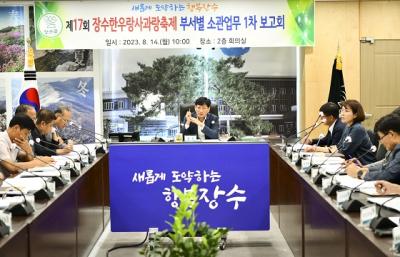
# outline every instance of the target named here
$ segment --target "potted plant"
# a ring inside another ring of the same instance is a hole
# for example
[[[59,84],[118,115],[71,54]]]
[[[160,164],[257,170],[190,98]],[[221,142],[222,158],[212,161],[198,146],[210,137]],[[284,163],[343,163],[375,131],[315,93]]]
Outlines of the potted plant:
[[[217,256],[221,243],[225,243],[226,236],[228,231],[226,228],[219,228],[215,229],[211,228],[204,222],[196,223],[196,217],[195,212],[198,205],[198,198],[197,193],[198,185],[192,185],[191,190],[184,193],[173,186],[172,190],[177,196],[180,202],[175,214],[173,216],[173,223],[167,222],[170,226],[170,231],[165,231],[156,233],[146,246],[142,249],[140,253],[147,257],[213,257]],[[163,244],[160,240],[164,237],[168,237],[173,242]]]

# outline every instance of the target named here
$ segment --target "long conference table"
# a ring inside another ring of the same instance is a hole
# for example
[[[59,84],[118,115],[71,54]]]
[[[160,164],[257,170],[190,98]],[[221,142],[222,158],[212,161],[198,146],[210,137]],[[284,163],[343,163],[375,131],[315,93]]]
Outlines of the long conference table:
[[[372,232],[365,229],[359,225],[360,221],[360,213],[346,213],[339,209],[336,204],[336,200],[328,196],[322,192],[321,187],[316,186],[312,181],[309,175],[301,172],[299,167],[292,163],[279,148],[271,143],[270,159],[271,211],[273,216],[278,223],[281,231],[295,257],[299,257],[303,256],[310,257],[340,257],[344,256],[353,257],[367,257],[396,256],[390,250],[392,242],[392,237],[382,238],[375,236]],[[355,193],[354,197],[366,202],[366,195],[359,193]],[[391,212],[383,211],[383,214]]]
[[[392,238],[378,238],[373,233],[359,226],[359,213],[346,213],[338,209],[334,199],[322,193],[321,188],[313,184],[309,175],[300,172],[300,168],[292,163],[279,148],[270,143],[270,209],[295,257],[311,256],[322,257],[361,256],[366,257],[395,256],[390,250]],[[72,183],[57,191],[56,196],[50,200],[35,203],[36,212],[27,217],[13,217],[12,222],[13,231],[7,236],[0,238],[0,257],[42,257],[87,256],[100,236],[109,220],[109,193],[108,154],[100,156],[91,164],[83,169],[80,176],[72,179]],[[356,197],[367,198],[356,194]]]
[[[91,164],[82,169],[80,176],[73,178],[71,183],[56,191],[55,197],[47,201],[35,202],[35,212],[29,216],[25,217],[12,217],[12,227],[13,231],[8,235],[0,238],[0,257],[58,257],[87,256],[102,233],[109,220],[109,200],[108,153],[100,156]]]

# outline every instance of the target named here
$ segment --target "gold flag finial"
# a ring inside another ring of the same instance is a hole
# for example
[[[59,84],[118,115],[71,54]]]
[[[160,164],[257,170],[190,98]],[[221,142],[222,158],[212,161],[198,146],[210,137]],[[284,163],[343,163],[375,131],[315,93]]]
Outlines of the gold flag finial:
[[[27,43],[26,63],[27,67],[26,68],[30,70],[35,70],[34,56],[34,52],[32,47],[31,45],[31,41],[29,37],[26,41]]]
[[[342,70],[342,58],[340,48],[339,41],[337,47],[336,62],[336,70]]]

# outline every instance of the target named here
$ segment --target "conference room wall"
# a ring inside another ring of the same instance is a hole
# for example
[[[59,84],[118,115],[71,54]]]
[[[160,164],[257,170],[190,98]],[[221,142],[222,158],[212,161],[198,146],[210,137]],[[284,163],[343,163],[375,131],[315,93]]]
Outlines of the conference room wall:
[[[360,37],[372,37],[376,39],[400,39],[400,29],[395,25],[400,23],[400,1],[325,1],[317,0],[315,4],[315,46],[305,48],[303,65],[304,70],[303,77],[304,84],[301,85],[304,92],[303,97],[305,117],[301,124],[303,127],[314,122],[316,115],[320,106],[327,101],[328,97],[331,77],[332,66],[339,44],[342,56],[344,80],[348,99],[360,99],[360,94],[362,86],[360,83]],[[315,137],[321,132],[326,130],[326,128],[321,128],[313,133]]]
[[[121,74],[136,73],[142,69],[136,63],[141,63],[151,67],[154,61],[163,58],[168,58],[171,56],[181,56],[185,55],[205,57],[217,60],[228,57],[218,48],[214,49],[139,49],[123,50],[115,49],[102,51],[103,59],[101,63],[106,63],[110,65],[103,67],[103,93],[104,105],[103,114],[103,124],[110,124],[108,127],[114,132],[126,132],[133,129],[132,123],[128,124],[121,116],[132,116],[132,111],[125,108],[131,105],[130,100],[122,89],[127,83]],[[247,78],[280,78],[285,77],[294,78],[296,75],[296,50],[292,47],[278,47],[274,48],[251,48],[242,57],[245,62],[244,66],[240,69],[232,68],[231,72],[247,72]],[[141,124],[141,130],[146,132],[141,135],[141,139],[145,138],[154,137],[154,132],[158,136],[168,132],[169,137],[172,133],[170,128],[178,127],[178,117],[173,117],[170,112],[162,110],[158,116],[154,118],[159,124]],[[114,108],[120,102],[124,103],[121,108]],[[158,97],[149,98],[150,100],[157,101]],[[164,121],[167,123],[166,128],[164,127]],[[213,93],[209,94],[212,98]],[[288,111],[282,111],[283,114]],[[219,114],[221,114],[222,107]],[[199,85],[198,89],[201,90]]]
[[[100,71],[101,60],[99,54],[99,50],[93,50],[93,68],[89,68],[84,71],[56,71],[46,70],[46,73],[41,70],[37,70],[37,75],[38,81],[43,80],[60,79],[58,78],[69,79],[74,79],[82,77],[88,77],[93,78],[94,96],[94,107],[90,107],[94,109],[95,129],[99,134],[102,130],[102,74]],[[0,87],[4,87],[6,89],[1,91],[0,102],[5,100],[6,104],[6,122],[2,118],[3,123],[8,124],[13,115],[13,107],[12,82],[15,80],[23,80],[23,72],[0,72]],[[29,22],[28,7],[33,5],[35,1],[2,1],[0,6],[11,6],[15,5],[20,6],[24,6],[24,27],[29,28]],[[25,37],[29,37],[29,30],[25,29],[24,31]],[[75,118],[76,118],[80,115],[77,111]],[[46,101],[46,98],[41,100]]]

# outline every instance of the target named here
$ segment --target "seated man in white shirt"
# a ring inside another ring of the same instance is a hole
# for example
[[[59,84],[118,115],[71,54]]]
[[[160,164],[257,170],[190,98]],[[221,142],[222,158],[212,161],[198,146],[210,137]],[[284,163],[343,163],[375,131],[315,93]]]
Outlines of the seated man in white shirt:
[[[0,132],[0,179],[4,179],[12,174],[17,174],[19,171],[35,167],[48,165],[44,162],[52,162],[54,159],[47,157],[43,157],[41,161],[34,158],[32,149],[27,140],[31,130],[35,128],[35,124],[31,118],[24,114],[16,114],[11,120],[8,128],[5,132]]]
[[[211,104],[211,100],[205,97],[199,97],[195,102],[195,112],[193,113],[189,110],[186,114],[183,122],[184,124],[183,135],[197,135],[197,138],[201,140],[210,139],[219,139],[219,121],[218,116],[213,114],[209,113]]]

